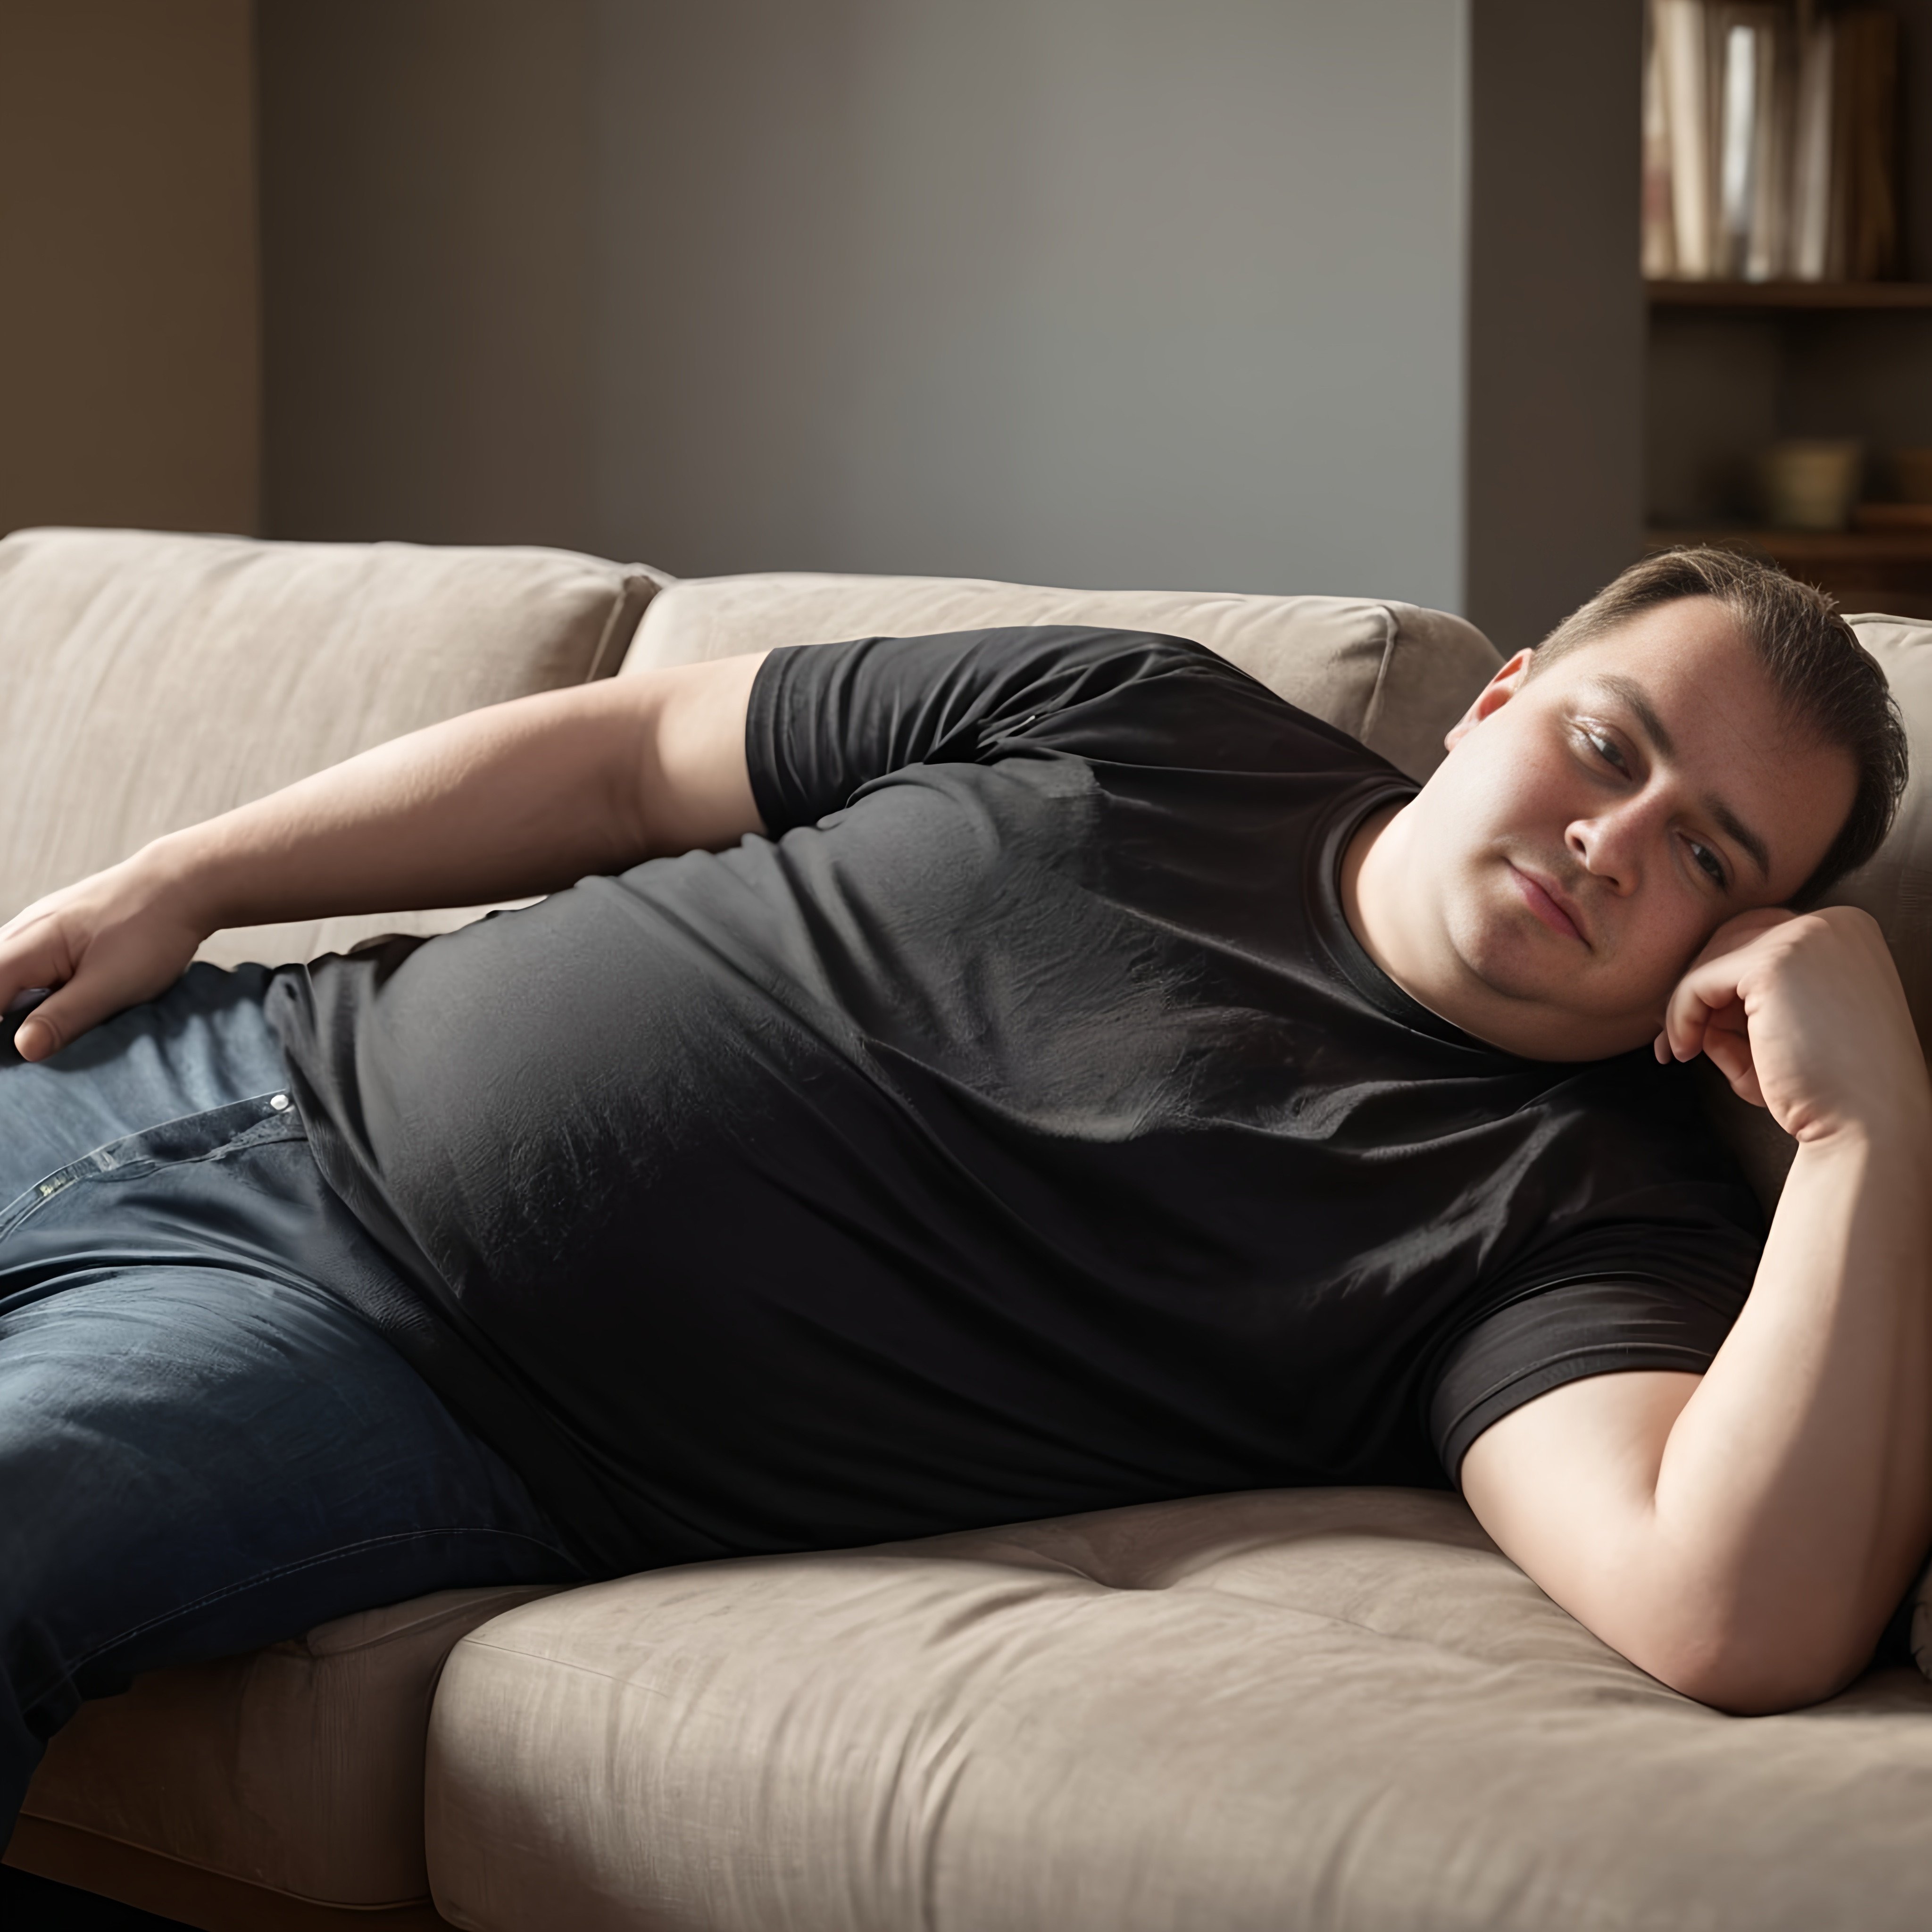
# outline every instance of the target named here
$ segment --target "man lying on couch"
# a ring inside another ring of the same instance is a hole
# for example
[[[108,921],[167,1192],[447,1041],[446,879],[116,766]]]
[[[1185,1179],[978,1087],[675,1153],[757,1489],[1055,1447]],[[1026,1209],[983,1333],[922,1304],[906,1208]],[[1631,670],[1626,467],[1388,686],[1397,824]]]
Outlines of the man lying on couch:
[[[1496,1540],[1562,1604],[1641,1666],[1700,1699],[1753,1712],[1822,1697],[1859,1669],[1932,1534],[1932,1316],[1928,1308],[1932,1096],[1890,957],[1862,914],[1791,914],[1882,839],[1904,779],[1904,739],[1880,673],[1822,598],[1760,565],[1697,551],[1640,565],[1482,692],[1424,788],[1196,645],[1146,634],[1041,628],[784,650],[536,697],[452,720],[157,844],[25,912],[0,933],[0,1003],[41,987],[0,1092],[0,1816],[11,1818],[46,1734],[136,1670],[258,1645],[358,1607],[438,1588],[849,1544],[1244,1486],[1457,1480]],[[541,892],[548,900],[452,934],[283,970],[182,969],[220,926]],[[1736,1170],[1705,1135],[1679,1064],[1703,1052],[1801,1143],[1768,1240]]]

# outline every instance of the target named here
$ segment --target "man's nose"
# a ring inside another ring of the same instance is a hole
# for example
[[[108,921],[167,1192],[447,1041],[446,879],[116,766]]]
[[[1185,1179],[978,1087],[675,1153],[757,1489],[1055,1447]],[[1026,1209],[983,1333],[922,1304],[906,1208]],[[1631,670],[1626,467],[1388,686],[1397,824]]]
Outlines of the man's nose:
[[[1565,840],[1571,856],[1593,878],[1621,896],[1634,891],[1640,877],[1642,849],[1650,832],[1646,813],[1633,806],[1572,821]]]

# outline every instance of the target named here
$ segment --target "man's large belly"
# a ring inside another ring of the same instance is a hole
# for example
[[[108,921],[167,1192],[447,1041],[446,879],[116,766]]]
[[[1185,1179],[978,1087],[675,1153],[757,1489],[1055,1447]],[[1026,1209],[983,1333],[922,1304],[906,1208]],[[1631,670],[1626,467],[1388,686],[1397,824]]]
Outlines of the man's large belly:
[[[1330,1324],[1324,1353],[1306,1346],[1310,1282],[1288,1278],[1294,1210],[1274,1150],[1257,1136],[1120,1108],[1106,1091],[1084,1117],[1075,1094],[984,1093],[946,1065],[894,1049],[790,976],[638,900],[623,881],[601,881],[419,948],[363,1006],[356,1040],[363,1158],[388,1204],[464,1315],[570,1430],[724,1547],[752,1550],[863,1540],[1268,1482],[1430,1478],[1414,1443],[1371,1441],[1334,1392],[1365,1384],[1350,1348],[1386,1354],[1395,1384],[1413,1364],[1414,1336],[1383,1306],[1352,1345]],[[1172,1184],[1178,1160],[1222,1172],[1256,1162],[1250,1195],[1274,1210],[1221,1221]]]

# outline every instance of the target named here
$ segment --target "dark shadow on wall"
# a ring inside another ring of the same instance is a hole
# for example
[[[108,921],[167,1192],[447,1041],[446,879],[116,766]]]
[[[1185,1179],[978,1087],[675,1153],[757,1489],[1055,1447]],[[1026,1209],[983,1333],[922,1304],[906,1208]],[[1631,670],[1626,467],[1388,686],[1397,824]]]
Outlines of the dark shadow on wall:
[[[257,9],[266,357],[264,499],[269,533],[320,538],[546,543],[583,548],[593,542],[590,242],[592,190],[588,10],[576,0],[262,0]]]

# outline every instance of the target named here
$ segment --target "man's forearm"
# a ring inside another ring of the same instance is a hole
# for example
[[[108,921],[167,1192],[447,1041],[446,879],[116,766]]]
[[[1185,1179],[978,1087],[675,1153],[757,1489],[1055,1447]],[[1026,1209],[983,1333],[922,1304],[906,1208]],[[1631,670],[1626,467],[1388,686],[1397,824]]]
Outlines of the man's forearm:
[[[551,890],[590,872],[616,869],[648,855],[638,777],[641,722],[634,707],[611,704],[612,689],[593,687],[538,695],[460,716],[371,749],[262,799],[155,842],[139,861],[176,892],[208,928],[496,899]]]
[[[1799,1150],[1747,1306],[1704,1376],[1646,1370],[1600,1376],[1564,1385],[1502,1418],[1473,1444],[1462,1468],[1464,1490],[1490,1534],[1556,1598],[1608,1642],[1667,1683],[1703,1700],[1742,1712],[1786,1708],[1826,1696],[1861,1665],[1932,1534],[1932,1346],[1925,1178],[1932,1130],[1916,1127],[1875,1140],[1835,1139]]]
[[[1848,1135],[1800,1148],[1786,1186],[1751,1296],[1726,1342],[1670,1430],[1656,1475],[1650,1532],[1632,1560],[1651,1574],[1644,1595],[1654,1626],[1663,1605],[1682,1627],[1654,1635],[1695,1668],[1702,1694],[1738,1708],[1796,1702],[1794,1690],[1822,1696],[1862,1662],[1932,1533],[1932,1124],[1904,1120],[1877,1135]]]
[[[485,901],[554,890],[589,873],[613,872],[661,854],[730,843],[758,825],[742,754],[745,708],[758,658],[686,667],[535,696],[473,712],[382,745],[254,802],[154,842],[139,862],[208,928]]]

